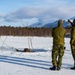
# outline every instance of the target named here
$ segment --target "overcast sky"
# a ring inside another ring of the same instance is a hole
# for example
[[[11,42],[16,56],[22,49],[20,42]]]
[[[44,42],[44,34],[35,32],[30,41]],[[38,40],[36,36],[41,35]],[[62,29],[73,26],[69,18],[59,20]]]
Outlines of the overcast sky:
[[[63,19],[63,20],[71,18],[75,16],[75,0],[0,0],[0,26],[3,25],[8,25],[15,26],[13,25],[18,26],[29,25],[36,22],[42,22],[43,24],[47,23],[52,22],[59,19]]]

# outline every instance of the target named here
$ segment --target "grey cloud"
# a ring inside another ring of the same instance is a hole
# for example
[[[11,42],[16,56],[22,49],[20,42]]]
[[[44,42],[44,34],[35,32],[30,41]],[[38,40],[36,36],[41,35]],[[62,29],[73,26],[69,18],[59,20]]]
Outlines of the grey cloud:
[[[0,18],[4,18],[5,15],[4,14],[0,14]]]
[[[27,19],[38,18],[39,20],[40,21],[44,23],[49,22],[53,20],[59,19],[62,18],[60,19],[65,19],[69,17],[71,17],[75,15],[75,8],[68,8],[66,7],[67,8],[63,7],[56,8],[58,7],[50,8],[41,8],[43,7],[39,8],[29,8],[23,7],[25,8],[22,8],[14,12],[9,13],[3,16],[4,20],[8,22],[18,22],[23,19]]]
[[[27,19],[36,18],[40,18],[44,16],[45,16],[46,10],[48,9],[38,8],[24,8],[20,9],[16,11],[5,15],[4,20],[10,22],[16,22],[22,19]]]

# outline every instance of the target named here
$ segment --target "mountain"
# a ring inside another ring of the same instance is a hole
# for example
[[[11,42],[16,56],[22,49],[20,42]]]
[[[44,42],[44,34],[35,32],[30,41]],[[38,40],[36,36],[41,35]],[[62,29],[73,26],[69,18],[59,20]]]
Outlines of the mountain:
[[[54,22],[45,24],[43,27],[46,28],[52,28],[57,26],[57,21]]]
[[[70,18],[70,20],[74,20],[75,19],[75,15],[74,17]]]
[[[54,21],[56,22],[46,24],[42,27],[46,28],[53,28],[57,26],[58,25],[58,21]],[[70,23],[64,20],[63,23],[63,27],[69,27],[70,25]]]
[[[53,28],[57,26],[58,24],[58,20],[57,20],[54,22],[45,24],[44,26],[43,23],[38,22],[31,25],[28,27],[31,27],[36,28],[34,27],[42,28],[40,27],[49,28]],[[70,27],[71,26],[69,22],[67,20],[63,20],[63,27]],[[69,20],[73,21],[74,18],[75,20],[75,17],[70,18]]]
[[[32,28],[38,27],[38,28],[43,26],[42,23],[38,22],[36,23],[35,23],[29,26],[30,27],[34,27]]]

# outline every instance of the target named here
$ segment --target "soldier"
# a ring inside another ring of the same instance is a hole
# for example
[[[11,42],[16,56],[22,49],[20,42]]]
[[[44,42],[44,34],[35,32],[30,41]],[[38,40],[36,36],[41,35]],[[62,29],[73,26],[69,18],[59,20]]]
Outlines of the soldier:
[[[60,70],[61,68],[62,62],[62,58],[64,54],[64,46],[65,42],[64,41],[64,37],[66,34],[66,29],[65,29],[62,27],[63,21],[61,20],[58,21],[58,25],[55,29],[54,27],[52,31],[53,43],[52,56],[52,61],[53,67],[50,68],[50,70]],[[57,58],[58,58],[58,59],[57,60]]]
[[[69,19],[68,22],[71,23],[72,27],[71,32],[71,38],[70,42],[72,55],[74,60],[74,67],[70,68],[75,70],[75,18],[72,23]]]

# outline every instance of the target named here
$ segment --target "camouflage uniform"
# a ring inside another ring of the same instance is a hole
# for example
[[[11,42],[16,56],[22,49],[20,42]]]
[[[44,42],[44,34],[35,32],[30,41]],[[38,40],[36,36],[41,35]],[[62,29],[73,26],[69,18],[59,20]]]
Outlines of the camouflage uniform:
[[[65,45],[64,38],[65,34],[66,36],[66,31],[62,26],[62,20],[59,20],[58,23],[58,27],[55,28],[54,27],[52,31],[53,43],[52,56],[52,62],[53,66],[56,66],[57,68],[61,68],[62,62],[62,58],[64,54],[64,43]],[[57,58],[58,58],[58,59],[57,60]]]
[[[64,54],[64,45],[53,45],[52,56],[52,62],[53,66],[57,66],[57,67],[61,68],[62,62],[62,58]],[[57,55],[58,57],[58,62],[57,59]]]
[[[72,26],[71,33],[71,38],[70,42],[72,55],[74,60],[74,67],[70,68],[75,70],[75,18],[72,23],[69,19],[68,22],[70,22]]]
[[[71,32],[71,38],[70,42],[71,46],[71,50],[74,61],[75,61],[75,26],[73,26]]]

